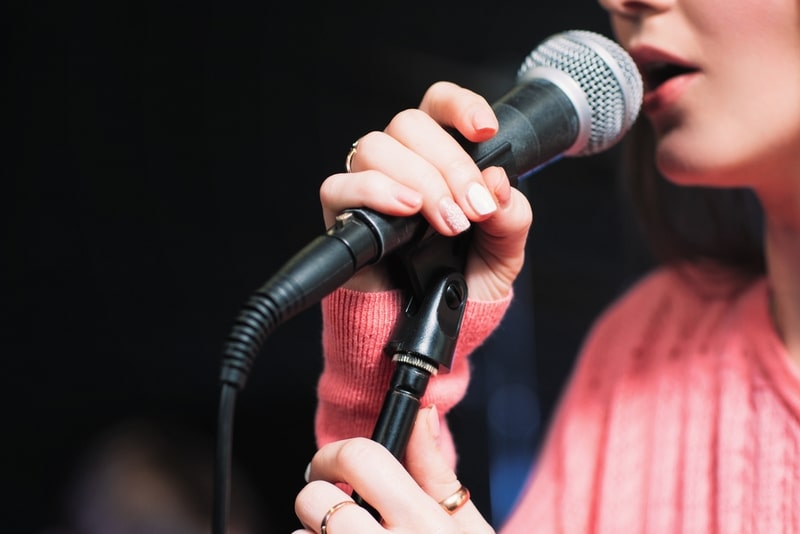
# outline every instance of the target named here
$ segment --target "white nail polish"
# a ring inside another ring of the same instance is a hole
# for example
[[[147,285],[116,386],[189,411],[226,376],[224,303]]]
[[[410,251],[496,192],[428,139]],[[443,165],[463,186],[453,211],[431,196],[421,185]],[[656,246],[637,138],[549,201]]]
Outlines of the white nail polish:
[[[304,479],[307,484],[309,481],[310,475],[311,463],[309,462],[306,467],[304,473]]]
[[[497,208],[496,204],[488,190],[483,185],[476,183],[472,183],[468,189],[467,194],[467,199],[474,210],[481,215],[486,215],[494,212]]]

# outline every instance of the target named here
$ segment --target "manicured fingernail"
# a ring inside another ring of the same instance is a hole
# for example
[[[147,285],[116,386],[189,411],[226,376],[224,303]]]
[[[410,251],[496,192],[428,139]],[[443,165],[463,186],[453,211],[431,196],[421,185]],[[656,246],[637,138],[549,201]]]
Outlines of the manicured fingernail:
[[[422,195],[416,191],[402,186],[395,188],[394,195],[395,199],[404,205],[415,208],[420,206],[422,203]]]
[[[311,463],[309,462],[306,467],[304,473],[304,479],[307,484],[309,481],[310,475]]]
[[[445,220],[446,223],[453,232],[460,233],[466,230],[470,227],[470,222],[459,206],[449,197],[443,197],[439,206],[441,214]]]
[[[499,127],[495,116],[487,110],[481,109],[473,113],[472,118],[472,126],[478,131],[486,130],[493,131]]]
[[[468,189],[467,194],[467,199],[474,210],[481,215],[486,215],[496,211],[497,207],[490,193],[485,187],[478,183],[472,183]]]

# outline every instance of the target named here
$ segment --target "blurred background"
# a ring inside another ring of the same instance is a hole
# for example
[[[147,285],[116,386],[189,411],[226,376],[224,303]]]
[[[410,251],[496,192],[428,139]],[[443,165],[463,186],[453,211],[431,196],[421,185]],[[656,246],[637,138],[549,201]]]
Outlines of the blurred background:
[[[610,35],[604,12],[592,1],[500,2],[472,7],[456,2],[270,3],[268,2],[15,2],[5,7],[4,130],[0,334],[4,415],[2,478],[7,492],[4,531],[21,533],[208,532],[221,346],[243,302],[295,253],[323,231],[317,190],[324,177],[341,170],[350,143],[370,129],[381,129],[399,109],[415,106],[430,83],[444,78],[470,87],[494,101],[513,86],[518,65],[541,40],[563,29],[587,29]],[[559,161],[521,184],[536,212],[528,263],[508,319],[474,358],[475,372],[468,396],[450,417],[461,455],[460,474],[483,513],[499,526],[534,460],[541,435],[591,319],[647,265],[616,184],[617,150],[602,155]],[[321,367],[319,313],[313,306],[270,335],[238,401],[235,419],[233,521],[247,532],[287,532],[299,526],[292,505],[314,447],[313,430],[316,380]]]

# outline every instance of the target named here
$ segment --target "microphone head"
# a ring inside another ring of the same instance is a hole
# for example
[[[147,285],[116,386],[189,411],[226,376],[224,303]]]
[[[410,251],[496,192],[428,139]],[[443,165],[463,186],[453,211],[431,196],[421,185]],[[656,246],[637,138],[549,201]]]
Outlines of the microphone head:
[[[635,122],[642,103],[643,85],[641,76],[632,58],[619,44],[600,34],[583,30],[569,30],[549,37],[533,50],[518,69],[518,81],[543,77],[555,83],[568,95],[575,106],[579,116],[581,133],[575,143],[564,155],[581,156],[596,154],[609,148],[619,141]]]

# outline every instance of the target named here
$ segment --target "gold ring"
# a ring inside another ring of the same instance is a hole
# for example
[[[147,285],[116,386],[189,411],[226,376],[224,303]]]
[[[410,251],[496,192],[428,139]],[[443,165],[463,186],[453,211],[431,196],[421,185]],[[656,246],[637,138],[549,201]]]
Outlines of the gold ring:
[[[345,169],[348,173],[352,172],[351,167],[352,160],[357,152],[358,139],[354,142],[353,142],[346,156],[345,163]]]
[[[439,504],[448,514],[452,515],[470,500],[470,492],[463,484],[456,492],[439,502]]]
[[[321,522],[320,530],[320,534],[327,534],[328,527],[328,523],[335,512],[346,505],[353,504],[357,504],[352,500],[347,500],[336,504],[331,507],[326,513],[323,518]]]

